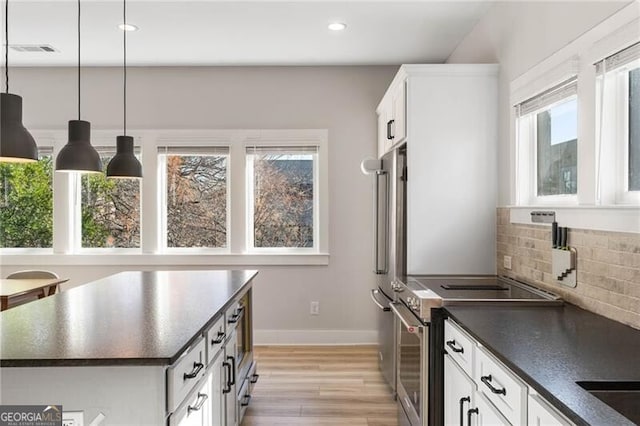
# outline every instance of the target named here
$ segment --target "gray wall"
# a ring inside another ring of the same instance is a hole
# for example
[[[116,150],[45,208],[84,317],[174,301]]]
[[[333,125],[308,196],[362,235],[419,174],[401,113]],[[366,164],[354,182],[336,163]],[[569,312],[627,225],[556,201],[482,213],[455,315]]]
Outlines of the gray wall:
[[[222,67],[218,68],[136,68],[129,71],[128,127],[132,128],[203,129],[327,128],[329,133],[330,260],[328,266],[262,268],[255,292],[255,326],[258,338],[324,342],[375,341],[375,308],[368,298],[368,290],[375,285],[372,269],[372,206],[371,179],[360,172],[359,164],[362,158],[376,154],[376,107],[398,67]],[[76,70],[67,68],[26,68],[11,71],[12,92],[24,96],[25,124],[31,129],[65,129],[68,119],[76,119]],[[86,69],[83,74],[83,119],[91,121],[93,128],[120,129],[122,117],[121,69],[116,68]],[[79,284],[126,268],[99,264],[94,266],[63,266],[51,268]],[[308,314],[310,300],[320,300],[321,314],[313,317]],[[3,263],[3,274],[21,268]],[[314,333],[310,330],[333,330]],[[281,330],[302,330],[288,333]]]

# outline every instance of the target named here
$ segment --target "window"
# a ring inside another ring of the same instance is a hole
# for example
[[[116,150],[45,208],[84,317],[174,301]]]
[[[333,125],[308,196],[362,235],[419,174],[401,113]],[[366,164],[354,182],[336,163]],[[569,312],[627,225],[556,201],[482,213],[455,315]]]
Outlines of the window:
[[[305,248],[310,249],[317,248],[316,228],[317,218],[317,160],[318,150],[317,146],[283,147],[265,146],[263,147],[248,147],[246,155],[247,167],[249,222],[249,248],[261,249],[270,248]]]
[[[86,248],[140,248],[140,214],[141,208],[140,179],[108,179],[105,174],[83,174],[80,180],[81,190],[81,247]],[[104,172],[110,160],[115,154],[115,148],[97,148],[103,163]]]
[[[636,44],[604,59],[596,64],[598,91],[598,102],[600,130],[598,144],[598,151],[599,188],[602,188],[604,202],[631,204],[640,203],[640,42]],[[613,192],[612,197],[607,191]]]
[[[39,161],[34,163],[0,163],[0,248],[52,248],[53,228],[53,196],[52,183],[53,169],[51,148],[39,148]]]
[[[160,170],[164,186],[162,195],[163,225],[164,236],[162,246],[166,248],[228,248],[228,163],[229,151],[227,147],[161,147],[159,151]]]
[[[566,194],[576,194],[577,190],[577,98],[562,101],[536,114],[537,176],[537,196],[544,196]]]
[[[517,105],[516,106],[518,141],[518,153],[520,168],[518,172],[519,186],[521,204],[533,204],[566,200],[573,202],[578,190],[577,172],[578,168],[578,124],[577,80],[572,78]]]

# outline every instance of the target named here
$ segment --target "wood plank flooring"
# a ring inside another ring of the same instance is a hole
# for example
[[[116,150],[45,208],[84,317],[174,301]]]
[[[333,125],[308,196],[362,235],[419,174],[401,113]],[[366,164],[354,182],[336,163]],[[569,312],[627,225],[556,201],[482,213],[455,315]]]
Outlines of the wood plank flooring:
[[[260,377],[254,390],[252,399],[241,426],[306,426],[310,425],[327,426],[397,426],[396,404],[387,385],[378,369],[376,348],[372,346],[257,346],[254,351]]]

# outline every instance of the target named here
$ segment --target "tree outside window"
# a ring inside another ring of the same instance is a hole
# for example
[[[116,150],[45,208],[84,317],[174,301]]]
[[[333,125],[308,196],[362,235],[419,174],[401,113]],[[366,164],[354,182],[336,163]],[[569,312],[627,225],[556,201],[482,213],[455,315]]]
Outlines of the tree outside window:
[[[227,248],[227,174],[228,148],[204,148],[173,148],[160,149],[165,152],[159,156],[164,164],[165,192],[165,203],[166,213],[165,218],[166,248]]]
[[[40,149],[40,156],[39,161],[32,163],[0,163],[0,248],[52,248],[53,230],[53,202],[52,179],[53,174],[52,155],[52,149]]]
[[[253,215],[253,248],[314,248],[314,234],[315,160],[317,156],[317,147],[287,148],[258,147],[249,149],[247,154],[248,170],[253,173],[249,177],[253,186],[252,194],[249,194]]]
[[[81,186],[82,248],[140,248],[140,212],[141,208],[140,185],[140,179],[109,179],[103,174],[84,174],[81,179]],[[106,172],[106,167],[115,153],[114,149],[99,149],[103,165],[103,171]]]

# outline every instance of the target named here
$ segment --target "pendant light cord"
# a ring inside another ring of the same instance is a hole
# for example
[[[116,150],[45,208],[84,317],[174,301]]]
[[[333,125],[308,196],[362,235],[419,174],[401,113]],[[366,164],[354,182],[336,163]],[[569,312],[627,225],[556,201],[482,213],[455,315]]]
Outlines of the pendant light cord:
[[[9,83],[8,62],[9,38],[8,25],[8,0],[5,0],[5,59],[5,92],[9,94]]]
[[[81,2],[82,1],[78,0],[78,14],[77,18],[78,52],[78,120],[81,120]]]
[[[123,53],[124,51],[123,60],[123,130],[124,136],[126,136],[127,122],[127,32],[126,27],[127,23],[126,14],[126,0],[123,0],[123,21],[125,28],[123,31]]]

